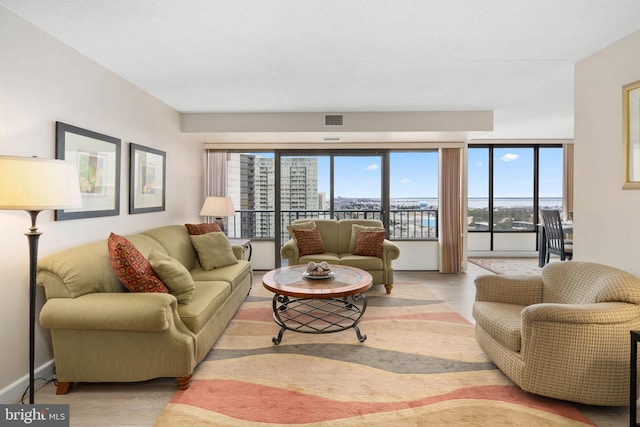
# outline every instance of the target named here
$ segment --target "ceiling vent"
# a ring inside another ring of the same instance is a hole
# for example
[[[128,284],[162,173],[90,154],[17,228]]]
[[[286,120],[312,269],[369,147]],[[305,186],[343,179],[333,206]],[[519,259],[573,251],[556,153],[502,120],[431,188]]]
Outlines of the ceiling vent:
[[[340,114],[328,114],[324,116],[325,120],[325,126],[343,126],[344,124],[344,116]]]

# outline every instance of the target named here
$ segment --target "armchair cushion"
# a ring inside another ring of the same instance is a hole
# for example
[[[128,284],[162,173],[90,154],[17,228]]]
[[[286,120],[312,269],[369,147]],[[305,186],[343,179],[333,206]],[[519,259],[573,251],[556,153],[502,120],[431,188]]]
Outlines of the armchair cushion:
[[[300,256],[319,254],[324,253],[324,246],[319,232],[317,227],[304,229],[293,229],[300,252]]]
[[[141,252],[127,239],[112,232],[108,239],[108,248],[111,264],[116,275],[130,292],[151,292],[168,293],[168,290],[164,283],[156,276],[150,264]]]
[[[525,307],[517,305],[494,302],[485,302],[475,304],[473,310],[473,315],[477,322],[487,326],[486,331],[504,346],[513,351],[518,353],[521,349],[521,330],[522,326],[521,313]]]
[[[152,250],[149,256],[149,261],[154,271],[167,287],[170,293],[175,296],[179,303],[184,304],[188,303],[193,299],[195,291],[195,283],[189,271],[177,260],[156,250]]]
[[[355,247],[353,253],[354,255],[371,256],[382,258],[382,248],[385,237],[385,231],[380,231],[360,230],[357,234]]]
[[[214,232],[206,234],[190,236],[191,241],[198,254],[198,258],[202,267],[206,271],[238,263],[238,261],[233,252],[230,242],[223,232]]]

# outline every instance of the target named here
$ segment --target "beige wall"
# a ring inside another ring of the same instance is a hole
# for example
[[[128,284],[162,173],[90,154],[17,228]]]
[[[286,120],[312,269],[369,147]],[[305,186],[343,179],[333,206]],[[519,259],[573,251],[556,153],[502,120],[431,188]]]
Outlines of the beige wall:
[[[575,147],[574,256],[576,260],[587,260],[613,265],[640,276],[640,190],[622,190],[624,165],[622,123],[622,86],[640,79],[640,30],[579,62],[575,68]]]
[[[202,144],[180,133],[180,117],[176,111],[17,17],[0,6],[0,155],[55,157],[55,122],[60,121],[122,139],[120,216],[55,222],[51,211],[42,212],[38,218],[39,229],[44,233],[40,239],[39,256],[86,242],[106,238],[111,231],[124,234],[162,225],[197,220],[202,198]],[[28,373],[28,247],[25,235],[30,225],[27,213],[20,211],[0,211],[0,233],[2,240],[0,247],[0,335],[3,341],[0,351],[0,402],[13,401],[13,392],[18,389],[22,393]],[[128,215],[128,171],[130,142],[167,151],[166,211],[134,215]],[[52,357],[48,340],[48,330],[38,328],[36,339],[36,368],[46,365]],[[39,289],[39,302],[44,297]]]

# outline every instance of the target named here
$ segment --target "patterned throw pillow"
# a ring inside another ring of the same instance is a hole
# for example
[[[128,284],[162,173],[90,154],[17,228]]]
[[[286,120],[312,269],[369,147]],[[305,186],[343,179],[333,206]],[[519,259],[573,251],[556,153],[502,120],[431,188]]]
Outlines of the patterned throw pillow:
[[[350,253],[354,253],[355,249],[357,235],[361,230],[374,231],[385,231],[385,229],[381,227],[364,226],[357,224],[352,224],[352,229],[350,238],[350,242],[348,252]]]
[[[200,224],[185,224],[185,228],[186,227],[190,235],[198,235],[207,234],[213,232],[221,232],[222,230],[217,223],[202,223]]]
[[[155,275],[153,269],[148,261],[129,240],[112,232],[108,239],[108,251],[112,267],[116,275],[130,292],[149,292],[168,293],[168,290],[164,283]]]
[[[287,227],[288,232],[292,239],[296,240],[296,237],[294,232],[293,231],[297,229],[308,229],[315,228],[316,226],[315,222],[311,220],[309,221],[300,221],[295,223],[288,226]]]
[[[318,228],[303,229],[292,229],[300,252],[300,256],[318,254],[324,253],[323,243]]]
[[[385,231],[376,231],[362,230],[357,233],[354,255],[371,256],[382,258],[382,248],[385,237]]]

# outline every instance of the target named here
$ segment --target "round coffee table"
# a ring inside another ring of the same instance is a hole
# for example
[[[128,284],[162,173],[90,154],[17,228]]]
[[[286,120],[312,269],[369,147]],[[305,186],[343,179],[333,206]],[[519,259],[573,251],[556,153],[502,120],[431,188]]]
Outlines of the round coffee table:
[[[304,333],[319,334],[339,332],[351,328],[355,329],[359,342],[366,341],[366,335],[362,335],[357,325],[364,314],[367,304],[365,292],[372,286],[372,277],[368,272],[354,267],[331,265],[332,276],[325,278],[302,277],[307,265],[295,265],[272,270],[265,274],[262,279],[264,287],[275,294],[272,302],[274,322],[281,327],[278,337],[273,337],[274,344],[279,344],[286,330]]]

